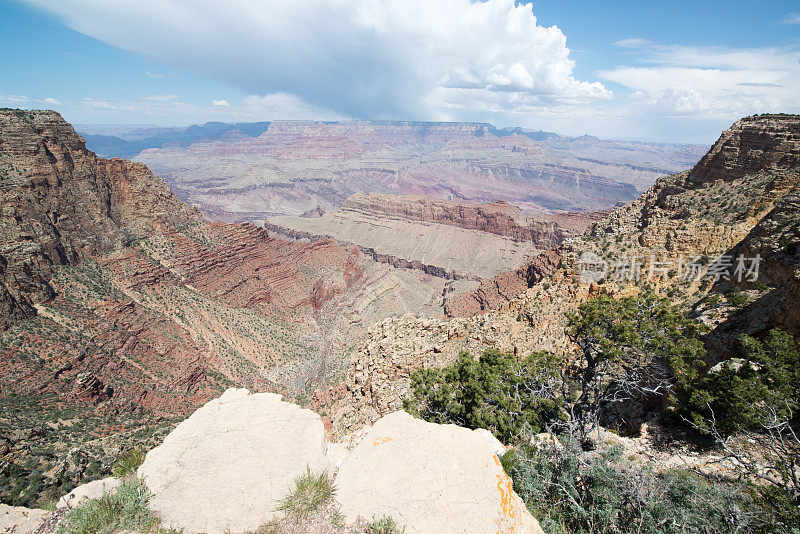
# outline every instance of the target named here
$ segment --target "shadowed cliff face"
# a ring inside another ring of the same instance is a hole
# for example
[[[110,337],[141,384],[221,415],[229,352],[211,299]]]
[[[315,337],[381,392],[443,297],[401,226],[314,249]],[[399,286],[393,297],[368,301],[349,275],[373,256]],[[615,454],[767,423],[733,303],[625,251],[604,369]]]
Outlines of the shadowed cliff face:
[[[179,201],[161,180],[153,176],[145,166],[127,161],[101,159],[85,149],[83,140],[56,112],[29,112],[18,110],[0,110],[0,267],[0,326],[7,325],[10,319],[32,316],[34,303],[52,300],[54,294],[49,282],[54,266],[74,264],[88,257],[122,248],[129,240],[201,220],[199,212]]]

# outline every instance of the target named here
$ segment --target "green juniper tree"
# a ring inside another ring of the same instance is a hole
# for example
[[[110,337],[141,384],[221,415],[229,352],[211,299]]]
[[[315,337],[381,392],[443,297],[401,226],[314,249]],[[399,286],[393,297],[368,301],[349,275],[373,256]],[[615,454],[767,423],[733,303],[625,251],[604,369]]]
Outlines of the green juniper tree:
[[[431,422],[456,424],[470,428],[486,428],[502,441],[512,443],[533,432],[539,432],[545,422],[553,419],[559,410],[556,396],[558,373],[561,362],[554,355],[545,352],[532,354],[522,359],[494,350],[488,350],[478,359],[464,351],[453,365],[439,369],[423,369],[413,372],[411,394],[404,402],[404,408],[411,413]]]
[[[696,377],[698,367],[703,365],[704,349],[699,337],[702,328],[699,323],[686,317],[677,306],[651,292],[644,293],[617,299],[610,296],[603,296],[581,303],[577,314],[568,314],[567,334],[580,350],[578,357],[565,370],[564,406],[569,415],[569,421],[584,441],[605,415],[619,403],[655,396],[665,398],[676,388]]]

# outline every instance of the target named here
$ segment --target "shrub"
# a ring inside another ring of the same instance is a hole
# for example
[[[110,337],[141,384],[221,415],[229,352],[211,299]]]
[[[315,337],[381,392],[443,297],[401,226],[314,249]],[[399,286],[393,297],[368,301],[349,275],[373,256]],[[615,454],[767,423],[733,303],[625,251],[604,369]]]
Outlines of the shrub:
[[[762,340],[747,336],[740,337],[743,358],[734,364],[730,361],[724,363],[719,370],[699,378],[680,397],[679,414],[696,429],[714,438],[725,457],[732,461],[742,475],[758,482],[753,491],[761,507],[759,514],[766,524],[774,525],[774,531],[789,532],[800,532],[800,486],[797,479],[800,474],[800,363],[800,345],[788,334],[775,328]]]
[[[411,375],[411,394],[404,402],[404,408],[411,413],[428,421],[439,423],[451,423],[470,428],[484,428],[490,431],[499,439],[507,443],[515,442],[531,432],[541,432],[543,424],[557,416],[559,405],[556,400],[555,387],[561,362],[550,353],[535,353],[521,360],[495,350],[487,350],[478,360],[466,352],[462,353],[454,364],[441,369],[419,369]]]
[[[590,453],[583,452],[576,441],[565,440],[563,446],[548,445],[541,448],[526,446],[509,451],[502,459],[502,465],[513,481],[515,490],[547,533],[640,533],[644,532],[681,533],[691,532],[724,533],[748,529],[752,522],[751,516],[742,510],[750,505],[748,494],[738,487],[719,482],[713,483],[681,469],[659,474],[622,460],[622,448]]]
[[[396,523],[392,517],[388,516],[384,516],[379,519],[373,519],[373,521],[367,525],[366,534],[401,534],[405,532],[405,526],[401,529]]]
[[[120,455],[117,459],[111,470],[111,475],[117,478],[122,478],[127,475],[135,473],[138,468],[144,461],[146,454],[137,450],[133,450]]]
[[[753,285],[754,289],[761,292],[766,291],[770,289],[768,285],[762,281],[758,279]]]
[[[743,308],[750,303],[750,299],[748,295],[737,289],[734,289],[727,295],[729,304],[735,308]]]
[[[296,519],[300,520],[305,518],[330,501],[336,492],[332,477],[326,472],[315,474],[307,467],[306,473],[295,479],[295,487],[290,494],[279,502],[278,510],[286,512]]]
[[[744,334],[740,339],[742,360],[735,363],[731,361],[724,362],[719,370],[697,378],[679,393],[679,409],[682,416],[696,426],[702,427],[714,418],[720,431],[727,435],[739,430],[753,430],[758,428],[766,408],[776,409],[778,415],[797,414],[800,403],[800,345],[787,333],[779,329],[773,329],[763,341]],[[793,423],[797,426],[797,415]]]
[[[103,534],[122,531],[127,532],[154,532],[161,531],[158,520],[147,507],[147,503],[151,495],[149,491],[140,479],[132,477],[125,480],[115,493],[105,493],[101,498],[84,501],[66,514],[57,527],[56,534]]]

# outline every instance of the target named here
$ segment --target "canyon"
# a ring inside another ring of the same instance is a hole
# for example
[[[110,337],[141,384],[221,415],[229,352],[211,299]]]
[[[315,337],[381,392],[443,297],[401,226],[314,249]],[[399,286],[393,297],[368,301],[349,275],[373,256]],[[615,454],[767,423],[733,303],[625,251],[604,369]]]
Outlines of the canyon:
[[[558,250],[568,238],[582,234],[593,222],[601,219],[608,212],[590,212],[537,213],[534,217],[527,217],[516,207],[501,201],[482,204],[463,204],[417,196],[399,196],[376,193],[357,193],[344,201],[341,209],[329,215],[321,208],[298,217],[286,216],[269,218],[263,225],[273,237],[310,242],[332,239],[344,245],[354,245],[378,262],[419,270],[448,280],[443,308],[447,315],[471,315],[494,307],[501,302],[513,298],[549,273],[558,261]]]
[[[632,200],[660,176],[690,168],[705,152],[707,147],[603,139],[587,136],[571,138],[545,132],[519,129],[499,129],[485,123],[436,123],[368,121],[333,122],[305,121],[275,121],[248,125],[212,123],[185,129],[144,129],[112,135],[87,134],[88,147],[106,155],[129,157],[148,166],[155,174],[163,178],[180,199],[201,209],[209,218],[228,222],[247,221],[260,225],[267,217],[302,214],[319,206],[331,213],[339,209],[347,198],[360,191],[400,195],[422,195],[435,199],[475,204],[505,200],[529,215],[544,210],[579,211],[607,209]]]
[[[722,134],[710,151],[692,170],[662,178],[635,201],[593,222],[585,233],[566,240],[562,246],[549,252],[555,257],[498,276],[449,302],[447,320],[410,315],[386,320],[373,326],[354,356],[346,380],[347,396],[335,407],[334,430],[345,434],[402,407],[402,400],[410,388],[410,375],[417,369],[450,365],[464,349],[477,355],[490,348],[521,356],[543,350],[566,356],[576,350],[566,333],[567,313],[575,313],[580,303],[600,295],[630,296],[647,285],[681,305],[710,328],[704,339],[710,367],[737,354],[739,335],[761,336],[776,326],[796,336],[800,333],[800,317],[797,312],[800,274],[800,204],[800,117],[793,115],[762,115],[743,118]],[[588,252],[608,263],[612,269],[602,281],[582,279],[582,260]],[[749,261],[759,257],[758,277],[736,277],[734,269],[739,256]],[[515,281],[521,290],[509,295],[497,290],[503,279]],[[686,264],[693,260],[699,271],[687,277]],[[640,419],[647,414],[641,413],[626,416]],[[673,266],[668,273],[661,265]]]
[[[363,428],[402,406],[414,369],[450,364],[463,349],[478,355],[489,347],[520,356],[543,349],[567,356],[574,348],[565,333],[566,316],[582,302],[600,294],[625,295],[640,290],[634,280],[610,279],[600,283],[581,280],[581,259],[587,251],[613,262],[636,257],[647,274],[654,260],[704,256],[706,274],[720,254],[763,258],[760,282],[649,276],[647,282],[711,326],[705,340],[713,363],[734,354],[733,340],[741,333],[759,334],[776,325],[798,334],[798,285],[800,118],[777,115],[746,117],[732,126],[693,169],[657,179],[655,171],[640,179],[655,181],[640,197],[614,209],[621,182],[598,181],[576,193],[577,182],[547,183],[548,198],[571,198],[564,206],[584,211],[541,211],[546,203],[529,201],[538,181],[514,182],[515,198],[498,192],[512,190],[505,179],[468,181],[438,168],[439,182],[411,173],[386,181],[361,174],[329,196],[299,196],[294,204],[283,202],[298,191],[292,173],[277,167],[289,193],[268,210],[233,209],[226,202],[210,204],[203,171],[188,190],[186,176],[158,178],[143,163],[97,157],[69,124],[54,112],[0,110],[0,343],[2,402],[0,406],[0,491],[24,504],[103,474],[120,450],[153,447],[184,417],[231,386],[278,393],[318,412],[328,435],[338,437]],[[486,126],[382,124],[272,123],[260,135],[144,150],[137,159],[174,151],[226,162],[212,152],[231,150],[230,164],[249,145],[256,162],[267,144],[304,176],[314,161],[323,175],[336,165],[383,151],[421,151],[416,165],[426,165],[424,147],[439,143],[449,155],[466,149],[519,155],[523,144],[534,152],[565,141],[512,132],[502,135]],[[712,295],[727,300],[734,290],[748,296],[746,306],[709,305]],[[439,187],[451,179],[478,189],[451,196]],[[244,168],[233,165],[215,188],[229,190],[229,178]],[[182,201],[197,194],[199,209]]]

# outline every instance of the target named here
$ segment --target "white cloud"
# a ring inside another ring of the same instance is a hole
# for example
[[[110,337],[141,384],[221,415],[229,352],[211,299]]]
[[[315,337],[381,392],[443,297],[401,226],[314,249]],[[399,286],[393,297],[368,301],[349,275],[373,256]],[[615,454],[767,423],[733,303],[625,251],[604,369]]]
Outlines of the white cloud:
[[[735,119],[744,115],[767,112],[795,112],[800,111],[800,49],[778,48],[739,49],[715,47],[691,47],[657,44],[637,39],[629,39],[616,44],[636,52],[640,60],[637,66],[620,66],[601,72],[601,77],[631,89],[631,111],[661,116]]]
[[[57,99],[50,97],[43,99],[43,103],[50,105],[57,106],[61,106],[62,102]]]
[[[341,120],[349,118],[324,108],[306,103],[294,95],[283,93],[276,93],[267,95],[252,95],[245,97],[239,109],[243,112],[251,114],[262,119],[275,120]]]
[[[177,99],[177,96],[173,94],[164,94],[162,95],[152,95],[144,98],[147,100],[157,102],[169,102]]]
[[[212,105],[222,107],[230,107],[230,105],[228,101],[223,99],[219,100],[214,100],[212,101]]]
[[[61,17],[71,28],[115,46],[149,55],[170,65],[233,84],[248,94],[290,94],[311,105],[345,116],[376,118],[387,117],[420,118],[451,114],[466,105],[512,112],[519,106],[536,109],[610,98],[611,92],[599,82],[576,80],[565,35],[558,27],[540,27],[530,5],[517,5],[515,0],[307,0],[303,1],[203,0],[119,0],[25,0]]]
[[[800,24],[800,13],[790,12],[781,20],[781,24]]]
[[[167,77],[163,74],[157,73],[152,73],[148,71],[147,70],[146,75],[146,76],[151,79],[161,79]]]
[[[27,96],[21,95],[4,95],[0,94],[0,101],[12,104],[23,104],[28,102],[31,100]]]

